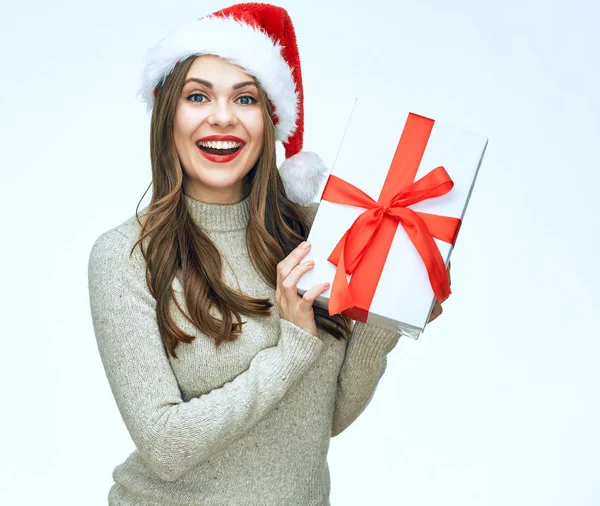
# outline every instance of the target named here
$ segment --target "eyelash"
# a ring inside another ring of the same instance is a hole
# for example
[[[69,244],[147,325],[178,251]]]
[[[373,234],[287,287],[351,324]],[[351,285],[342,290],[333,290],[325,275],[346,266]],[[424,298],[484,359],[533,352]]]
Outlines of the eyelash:
[[[201,96],[207,99],[206,95],[201,93],[191,93],[187,98],[190,102],[197,103],[202,103],[206,102],[204,100],[199,102],[192,100],[192,97],[197,96]],[[252,100],[253,101],[249,104],[239,104],[242,105],[252,105],[257,103],[258,102],[255,98],[250,95],[244,95],[239,97],[235,100],[239,100],[243,98],[248,98]]]

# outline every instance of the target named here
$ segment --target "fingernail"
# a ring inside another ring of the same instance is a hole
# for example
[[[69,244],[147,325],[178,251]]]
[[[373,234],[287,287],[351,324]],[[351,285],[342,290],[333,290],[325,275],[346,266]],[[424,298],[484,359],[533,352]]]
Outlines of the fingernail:
[[[331,287],[330,286],[330,284],[331,283],[328,282],[324,283],[324,287],[327,288]]]
[[[300,245],[301,249],[307,250],[305,249],[307,249],[311,246],[310,245],[308,242],[305,241]]]

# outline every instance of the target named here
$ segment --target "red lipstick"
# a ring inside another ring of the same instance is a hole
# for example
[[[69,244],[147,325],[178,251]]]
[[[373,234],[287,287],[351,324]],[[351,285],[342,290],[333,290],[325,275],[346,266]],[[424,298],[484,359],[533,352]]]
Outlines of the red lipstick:
[[[243,148],[242,146],[239,150],[234,153],[226,155],[219,155],[207,153],[199,149],[200,153],[208,160],[216,163],[225,163],[231,161],[237,157]]]
[[[238,156],[245,146],[245,142],[241,139],[237,137],[229,135],[210,135],[197,140],[196,145],[200,153],[208,160],[215,163],[225,163],[234,160]],[[229,141],[242,143],[237,151],[233,153],[223,155],[208,153],[199,147],[199,142],[211,141]]]
[[[198,139],[196,142],[196,144],[201,141],[228,141],[239,142],[243,144],[245,144],[243,140],[235,136],[229,135],[211,135]]]

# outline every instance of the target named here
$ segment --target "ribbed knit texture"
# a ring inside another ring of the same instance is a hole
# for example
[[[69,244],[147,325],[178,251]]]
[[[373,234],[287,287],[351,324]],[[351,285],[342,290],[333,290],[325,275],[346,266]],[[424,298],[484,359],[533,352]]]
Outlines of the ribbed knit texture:
[[[96,239],[89,258],[89,288],[92,317],[99,351],[117,406],[137,449],[112,472],[115,483],[108,494],[110,505],[169,505],[236,506],[329,505],[330,481],[327,459],[330,438],[345,430],[368,405],[386,366],[386,355],[398,344],[398,334],[357,322],[348,343],[321,331],[319,339],[279,316],[275,305],[269,318],[244,318],[243,332],[238,340],[215,347],[214,341],[195,329],[172,302],[170,310],[180,328],[198,337],[190,344],[180,344],[177,349],[178,359],[167,357],[156,323],[155,302],[146,285],[144,260],[138,247],[130,258],[129,251],[139,236],[139,225],[134,216]],[[228,285],[250,296],[268,298],[274,303],[274,290],[267,285],[252,265],[247,250],[245,236],[249,213],[249,198],[232,205],[207,204],[185,197],[194,222],[208,234],[224,259],[223,278]],[[186,311],[180,274],[173,283],[180,306]],[[317,207],[304,208],[312,220]]]

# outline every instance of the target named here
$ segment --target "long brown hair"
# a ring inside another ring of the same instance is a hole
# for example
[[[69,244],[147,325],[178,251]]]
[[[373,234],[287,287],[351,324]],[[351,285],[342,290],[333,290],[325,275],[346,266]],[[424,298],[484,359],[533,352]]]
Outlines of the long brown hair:
[[[169,301],[173,300],[184,316],[197,328],[209,337],[214,338],[217,346],[226,341],[235,341],[239,336],[243,325],[242,315],[252,317],[268,317],[273,305],[269,300],[249,297],[228,287],[221,279],[222,261],[219,252],[208,236],[191,219],[183,194],[184,173],[175,149],[173,130],[176,107],[189,69],[196,57],[191,57],[178,64],[160,88],[152,113],[150,139],[153,194],[142,224],[138,214],[139,202],[136,211],[136,216],[141,226],[140,237],[131,250],[148,238],[147,246],[140,245],[146,264],[146,278],[149,289],[156,300],[156,313],[159,330],[167,353],[177,359],[175,350],[179,342],[191,343],[195,337],[179,329],[169,313]],[[263,150],[256,164],[244,179],[250,198],[250,213],[246,236],[249,254],[256,269],[272,288],[276,289],[276,267],[308,234],[310,226],[305,210],[287,198],[276,164],[275,134],[268,98],[259,84],[259,101],[263,106],[263,117],[265,122]],[[330,317],[326,310],[314,306],[316,325],[339,340],[349,338],[351,321],[339,315]],[[181,269],[187,315],[174,298],[172,283],[179,268]],[[210,314],[210,308],[215,308],[222,318],[217,318]]]

